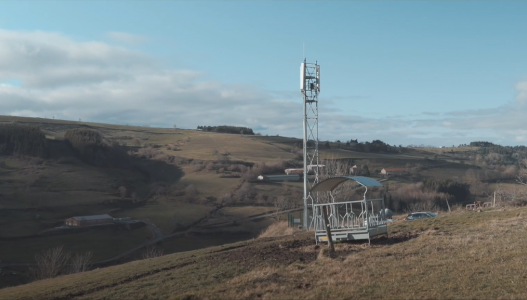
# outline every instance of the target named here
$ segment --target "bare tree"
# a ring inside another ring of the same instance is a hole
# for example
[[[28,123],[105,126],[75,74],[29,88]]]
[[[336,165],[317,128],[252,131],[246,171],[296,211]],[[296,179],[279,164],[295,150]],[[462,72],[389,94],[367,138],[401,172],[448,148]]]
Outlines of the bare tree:
[[[340,176],[350,176],[352,170],[352,166],[349,161],[333,159],[322,160],[324,167],[319,169],[319,177],[320,181],[333,177]],[[319,192],[318,195],[319,202],[324,203],[328,203],[333,202],[334,198],[338,197],[339,201],[348,201],[350,197],[354,194],[350,188],[350,184],[354,183],[345,182],[334,189],[331,193],[327,192]]]
[[[163,249],[158,248],[150,246],[144,250],[142,254],[142,258],[145,259],[153,258],[162,256],[164,252]]]
[[[244,182],[240,187],[235,193],[235,195],[239,201],[241,201],[255,198],[257,194],[257,190],[255,188],[252,184],[248,182]]]
[[[436,211],[438,210],[437,206],[433,203],[428,201],[421,201],[423,202],[418,202],[409,204],[406,209],[406,213],[410,213],[422,211]]]
[[[345,176],[350,175],[352,166],[348,161],[339,160],[335,159],[326,159],[320,163],[325,166],[319,169],[319,175],[320,181],[331,177],[340,176]]]
[[[56,277],[60,275],[64,270],[70,257],[69,253],[65,252],[62,245],[57,247],[48,249],[43,251],[35,256],[36,266],[30,268],[30,274],[35,280],[39,280],[43,279]]]
[[[517,183],[521,184],[522,185],[527,185],[527,179],[526,181],[527,173],[527,168],[522,168],[519,172],[519,173],[516,178]]]
[[[135,138],[136,139],[133,139],[131,143],[132,143],[133,146],[141,146],[141,143],[139,139]]]
[[[276,213],[274,218],[278,221],[280,221],[280,212],[290,209],[294,207],[294,203],[287,197],[283,196],[279,196],[274,199],[274,205]]]
[[[88,251],[89,252],[81,253],[77,253],[72,257],[70,265],[70,273],[78,273],[87,271],[91,268],[92,262],[92,253]]]
[[[125,198],[126,197],[128,192],[126,187],[124,186],[120,186],[118,189],[119,195],[120,193],[121,198]]]
[[[267,199],[266,196],[265,196],[261,194],[257,194],[256,199],[256,204],[259,205],[264,205]]]
[[[524,187],[516,187],[506,188],[500,183],[496,185],[495,193],[498,198],[498,201],[502,203],[502,204],[507,203],[513,204],[513,205],[517,204],[521,202],[525,203],[527,199],[527,192]],[[518,183],[525,186],[527,184],[519,179]]]

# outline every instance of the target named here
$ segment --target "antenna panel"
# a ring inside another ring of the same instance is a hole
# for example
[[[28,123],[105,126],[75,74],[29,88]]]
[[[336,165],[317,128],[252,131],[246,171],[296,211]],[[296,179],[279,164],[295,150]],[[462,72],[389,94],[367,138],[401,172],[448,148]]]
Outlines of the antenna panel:
[[[316,65],[316,77],[317,91],[320,92],[320,66],[318,65]]]
[[[303,92],[305,89],[305,63],[301,63],[300,70],[300,90]]]

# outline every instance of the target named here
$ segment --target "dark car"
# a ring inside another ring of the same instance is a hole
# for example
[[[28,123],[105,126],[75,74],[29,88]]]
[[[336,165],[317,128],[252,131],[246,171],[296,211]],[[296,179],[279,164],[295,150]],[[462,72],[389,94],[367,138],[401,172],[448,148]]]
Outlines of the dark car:
[[[438,215],[434,213],[430,212],[416,212],[408,215],[405,219],[406,221],[413,220],[422,219],[426,218],[437,217]]]

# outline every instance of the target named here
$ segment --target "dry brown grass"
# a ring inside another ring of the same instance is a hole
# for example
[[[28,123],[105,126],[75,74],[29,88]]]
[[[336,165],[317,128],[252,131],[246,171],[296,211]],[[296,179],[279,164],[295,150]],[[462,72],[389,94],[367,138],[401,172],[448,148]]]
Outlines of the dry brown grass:
[[[213,154],[213,150],[217,150],[221,154],[228,154],[227,157],[233,160],[241,160],[255,162],[274,162],[284,160],[288,160],[294,158],[293,154],[285,148],[283,149],[260,141],[250,136],[245,136],[229,134],[214,133],[194,131],[190,131],[190,141],[184,144],[177,153],[181,156],[207,160],[215,160],[216,156]]]
[[[135,299],[169,298],[174,299],[398,299],[527,299],[527,292],[524,288],[527,260],[527,240],[523,238],[527,225],[527,208],[475,212],[461,212],[442,215],[436,218],[407,222],[399,222],[390,225],[390,238],[373,239],[371,245],[361,242],[336,244],[336,258],[319,255],[326,245],[315,245],[312,233],[301,233],[275,238],[261,238],[251,241],[166,256],[146,261],[138,262],[40,282],[18,287],[0,290],[0,299],[104,299],[120,298]]]
[[[288,235],[292,235],[293,233],[293,228],[289,227],[287,222],[285,221],[281,221],[272,224],[264,230],[262,232],[258,237],[259,238],[276,237]]]

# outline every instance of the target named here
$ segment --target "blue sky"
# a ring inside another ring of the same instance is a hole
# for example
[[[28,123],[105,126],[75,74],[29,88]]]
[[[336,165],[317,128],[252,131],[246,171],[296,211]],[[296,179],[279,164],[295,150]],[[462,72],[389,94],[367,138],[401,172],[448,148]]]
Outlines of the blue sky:
[[[380,139],[391,144],[455,145],[478,140],[485,140],[505,145],[525,145],[527,138],[524,116],[527,111],[527,41],[523,36],[527,23],[527,2],[516,1],[0,1],[0,114],[45,117],[111,123],[190,128],[200,125],[235,125],[251,127],[264,134],[302,137],[302,109],[299,88],[299,66],[303,59],[303,44],[308,62],[318,61],[321,66],[320,123],[320,140]]]

